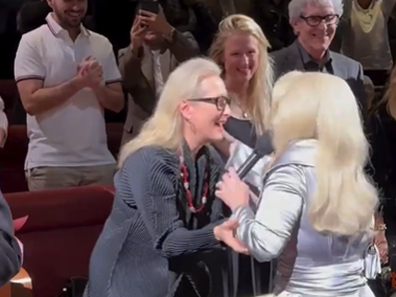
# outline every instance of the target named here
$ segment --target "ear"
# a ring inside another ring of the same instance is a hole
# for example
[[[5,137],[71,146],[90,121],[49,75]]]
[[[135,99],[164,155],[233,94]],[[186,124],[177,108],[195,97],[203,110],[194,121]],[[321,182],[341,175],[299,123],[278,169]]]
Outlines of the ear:
[[[47,1],[48,7],[49,5],[52,9],[53,8],[52,4],[52,0],[45,0],[43,1]]]
[[[298,35],[300,30],[299,27],[300,27],[299,25],[299,21],[295,19],[294,19],[290,21],[290,25],[292,26],[294,34],[297,35]]]
[[[193,109],[189,101],[183,101],[179,104],[178,108],[183,118],[185,118],[187,120],[191,120],[192,114],[192,109]]]

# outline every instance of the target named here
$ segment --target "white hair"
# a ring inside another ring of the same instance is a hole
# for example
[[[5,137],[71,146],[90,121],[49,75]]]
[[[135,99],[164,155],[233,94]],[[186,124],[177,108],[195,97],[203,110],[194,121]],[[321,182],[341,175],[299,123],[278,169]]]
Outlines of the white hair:
[[[318,144],[315,165],[315,172],[317,183],[315,193],[308,210],[312,228],[320,233],[350,236],[362,232],[369,233],[374,211],[378,203],[378,194],[376,189],[364,169],[369,156],[369,145],[364,133],[358,105],[351,89],[343,79],[329,74],[310,72],[303,73],[294,71],[287,74],[279,79],[274,87],[271,110],[272,114],[273,142],[277,158],[292,141],[303,139],[316,139]]]
[[[159,99],[154,113],[150,119],[146,122],[138,136],[127,143],[122,147],[119,158],[119,167],[121,167],[128,156],[142,147],[150,145],[157,145],[169,149],[176,149],[182,142],[182,118],[178,108],[179,104],[184,100],[198,97],[201,91],[201,81],[207,78],[215,76],[220,78],[221,70],[217,64],[208,58],[201,58],[199,57],[188,60],[181,64],[170,74]]]
[[[343,0],[291,0],[291,1],[288,6],[289,16],[290,21],[292,22],[304,15],[304,11],[308,5],[309,5],[332,6],[334,9],[336,14],[341,17],[343,13]]]

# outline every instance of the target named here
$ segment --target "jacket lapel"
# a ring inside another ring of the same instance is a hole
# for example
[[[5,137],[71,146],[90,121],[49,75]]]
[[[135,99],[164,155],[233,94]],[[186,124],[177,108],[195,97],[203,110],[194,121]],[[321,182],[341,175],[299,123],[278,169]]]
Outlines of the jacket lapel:
[[[144,56],[141,64],[141,68],[142,72],[148,83],[153,90],[155,90],[155,86],[153,68],[153,59],[151,51],[146,47],[144,47]]]

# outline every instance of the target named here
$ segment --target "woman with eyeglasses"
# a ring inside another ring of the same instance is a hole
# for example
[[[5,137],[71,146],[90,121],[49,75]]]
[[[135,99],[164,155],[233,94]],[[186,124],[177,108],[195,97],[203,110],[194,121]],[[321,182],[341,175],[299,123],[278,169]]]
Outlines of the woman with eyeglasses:
[[[114,179],[116,192],[112,211],[96,244],[91,257],[89,272],[89,281],[84,295],[94,297],[117,297],[122,296],[145,297],[208,297],[211,290],[211,276],[206,263],[206,257],[213,252],[223,250],[222,243],[243,254],[246,249],[233,237],[238,222],[224,219],[222,212],[222,202],[214,196],[215,188],[223,169],[222,160],[208,144],[223,137],[224,124],[229,116],[229,101],[224,83],[220,76],[221,70],[214,62],[203,58],[195,58],[182,64],[169,76],[153,115],[143,127],[139,135],[123,147],[119,159],[119,169]]]

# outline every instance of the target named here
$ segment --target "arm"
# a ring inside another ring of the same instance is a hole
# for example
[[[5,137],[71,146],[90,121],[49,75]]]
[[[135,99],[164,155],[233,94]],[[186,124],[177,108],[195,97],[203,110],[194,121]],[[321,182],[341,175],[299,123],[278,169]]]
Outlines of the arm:
[[[185,32],[183,33],[178,31],[170,26],[164,32],[164,37],[167,43],[168,48],[175,57],[178,62],[181,63],[187,60],[199,55],[199,46],[194,37],[190,32]]]
[[[0,192],[0,287],[5,284],[15,275],[16,275],[21,267],[21,252],[18,244],[14,237],[13,227],[11,215],[10,210],[3,196]]]
[[[218,223],[210,224],[199,230],[188,230],[184,225],[177,208],[177,193],[175,187],[177,187],[178,179],[173,169],[168,166],[160,155],[144,149],[139,152],[132,155],[126,160],[123,170],[133,195],[135,205],[125,201],[130,207],[134,207],[138,209],[149,232],[155,249],[164,257],[169,258],[195,253],[221,247],[219,243],[215,238],[213,229]]]
[[[124,105],[124,99],[121,82],[121,75],[117,65],[113,50],[111,43],[107,39],[108,54],[104,61],[103,66],[102,64],[104,75],[104,84],[93,90],[95,95],[103,107],[110,110],[114,112],[119,112],[123,109]]]
[[[27,34],[22,37],[16,54],[14,72],[15,70],[15,78],[22,103],[27,113],[31,115],[34,115],[48,111],[63,104],[79,91],[81,88],[78,83],[76,78],[53,87],[45,88],[42,86],[45,78],[46,72],[41,56],[35,45],[34,36]]]
[[[119,70],[121,74],[122,80],[122,84],[125,90],[131,93],[135,86],[139,84],[139,82],[143,79],[143,75],[141,71],[142,61],[144,54],[143,47],[136,51],[133,51],[132,43],[128,47],[119,51],[118,59],[119,65]]]
[[[247,247],[251,255],[261,262],[269,261],[278,256],[291,237],[294,228],[301,215],[303,205],[304,187],[304,183],[301,177],[301,170],[295,166],[287,166],[277,169],[271,173],[267,179],[263,193],[261,195],[259,205],[256,216],[249,206],[244,206],[235,210],[233,217],[239,220],[240,224],[238,228],[237,235],[238,239]]]
[[[4,147],[7,138],[8,132],[8,121],[7,116],[4,111],[4,102],[0,96],[0,147]]]

